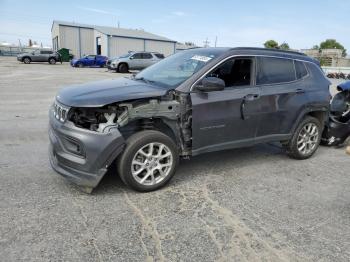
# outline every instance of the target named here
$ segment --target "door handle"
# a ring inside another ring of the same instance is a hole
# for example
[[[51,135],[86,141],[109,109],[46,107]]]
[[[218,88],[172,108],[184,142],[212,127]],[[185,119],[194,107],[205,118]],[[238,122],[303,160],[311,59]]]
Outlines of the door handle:
[[[246,101],[252,101],[256,100],[260,98],[260,95],[258,94],[249,94],[245,96],[244,96],[241,103],[240,111],[241,115],[241,119],[244,120],[248,118],[250,117],[244,114]]]
[[[301,88],[297,88],[299,89],[296,89],[295,93],[300,94],[305,93],[305,90]]]
[[[245,96],[244,99],[246,101],[253,101],[259,98],[261,96],[258,94],[249,94]]]

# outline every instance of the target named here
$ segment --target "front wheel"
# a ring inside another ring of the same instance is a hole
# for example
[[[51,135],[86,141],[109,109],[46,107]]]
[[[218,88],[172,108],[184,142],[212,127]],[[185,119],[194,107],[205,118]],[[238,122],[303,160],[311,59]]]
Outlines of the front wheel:
[[[290,141],[286,146],[288,155],[293,158],[298,159],[306,159],[312,156],[316,151],[319,146],[321,138],[322,130],[321,124],[319,120],[311,116],[307,116],[299,125],[295,131]]]
[[[118,72],[123,73],[128,73],[128,65],[124,63],[120,63],[122,64],[119,64],[118,68]]]
[[[31,59],[29,57],[25,57],[23,60],[24,63],[26,64],[30,64],[31,63]]]
[[[146,192],[158,189],[165,185],[173,176],[177,167],[179,159],[177,147],[171,138],[158,131],[148,130],[139,132],[131,136],[126,142],[126,147],[124,151],[118,159],[117,164],[118,172],[123,182],[134,190]]]
[[[48,64],[53,64],[51,65],[56,64],[56,59],[54,58],[50,58],[48,62],[50,63]]]

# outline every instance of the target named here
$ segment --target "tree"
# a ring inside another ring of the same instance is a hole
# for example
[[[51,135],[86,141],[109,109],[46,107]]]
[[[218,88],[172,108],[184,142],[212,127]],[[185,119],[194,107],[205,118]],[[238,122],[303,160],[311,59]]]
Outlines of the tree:
[[[290,48],[288,44],[288,43],[285,42],[283,43],[279,46],[279,49],[285,50],[289,50]]]
[[[328,39],[323,42],[321,42],[320,47],[320,49],[338,49],[342,50],[342,56],[345,57],[347,55],[346,50],[343,45],[342,45],[334,39]]]
[[[265,48],[277,48],[279,47],[278,43],[274,40],[269,40],[265,42],[264,45]]]
[[[320,48],[318,45],[314,45],[312,48],[312,49],[317,50],[321,49]]]

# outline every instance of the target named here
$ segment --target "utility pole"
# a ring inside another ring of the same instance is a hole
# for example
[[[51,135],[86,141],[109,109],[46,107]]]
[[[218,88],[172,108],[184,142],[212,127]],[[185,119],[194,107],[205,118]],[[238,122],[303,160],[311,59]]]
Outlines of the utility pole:
[[[206,40],[202,43],[204,43],[204,47],[209,47],[209,43],[211,43],[207,40],[209,39],[207,37]]]
[[[215,47],[217,47],[217,35],[215,38]]]

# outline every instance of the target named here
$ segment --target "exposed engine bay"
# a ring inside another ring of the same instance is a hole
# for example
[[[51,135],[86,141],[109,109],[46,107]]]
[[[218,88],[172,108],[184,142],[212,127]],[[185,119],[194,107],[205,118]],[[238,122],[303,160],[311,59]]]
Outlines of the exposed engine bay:
[[[329,146],[335,146],[342,145],[350,135],[350,81],[342,83],[337,86],[338,93],[334,96],[331,102],[330,111],[330,115],[329,120],[324,130],[322,137],[322,143]]]
[[[189,98],[187,94],[179,94],[173,91],[164,97],[129,101],[112,104],[99,108],[71,108],[68,115],[68,120],[74,123],[75,126],[100,133],[106,133],[113,132],[114,129],[118,129],[126,138],[133,133],[145,129],[171,129],[173,136],[181,146],[182,155],[187,155],[191,146],[191,113],[191,107],[188,101]]]

